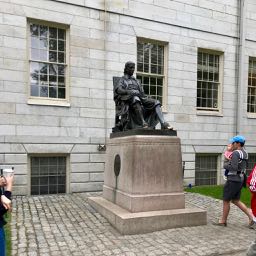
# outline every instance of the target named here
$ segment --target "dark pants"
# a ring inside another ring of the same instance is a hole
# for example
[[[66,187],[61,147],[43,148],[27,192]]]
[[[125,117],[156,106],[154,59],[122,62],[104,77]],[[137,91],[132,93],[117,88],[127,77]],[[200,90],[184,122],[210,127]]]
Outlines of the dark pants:
[[[5,238],[4,227],[0,227],[0,256],[5,256]]]

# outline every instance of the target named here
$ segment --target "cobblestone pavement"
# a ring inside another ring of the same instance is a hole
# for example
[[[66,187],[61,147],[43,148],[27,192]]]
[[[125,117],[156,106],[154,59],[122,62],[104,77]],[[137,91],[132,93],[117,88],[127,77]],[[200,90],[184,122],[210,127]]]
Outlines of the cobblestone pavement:
[[[80,193],[68,195],[58,195],[22,197],[15,197],[13,203],[13,209],[11,222],[13,250],[11,254],[20,256],[27,255],[64,256],[69,255],[78,256],[101,255],[144,256],[170,255],[173,256],[183,255],[194,256],[214,256],[221,255],[226,256],[230,255],[235,256],[239,256],[246,255],[246,250],[253,239],[255,239],[255,231],[247,227],[247,217],[238,209],[232,205],[229,220],[228,227],[213,226],[212,221],[217,220],[221,213],[222,201],[196,194],[186,193],[186,207],[199,207],[207,210],[208,224],[204,226],[179,228],[160,231],[146,234],[122,236],[98,213],[90,207],[87,200],[88,196],[100,195],[100,193]]]

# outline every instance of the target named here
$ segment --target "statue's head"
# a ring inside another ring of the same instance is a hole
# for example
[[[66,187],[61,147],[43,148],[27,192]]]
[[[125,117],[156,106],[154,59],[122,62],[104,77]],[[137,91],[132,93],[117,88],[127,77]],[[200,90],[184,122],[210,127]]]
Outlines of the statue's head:
[[[125,63],[124,74],[127,74],[131,76],[133,75],[135,68],[135,63],[131,61],[129,61]]]

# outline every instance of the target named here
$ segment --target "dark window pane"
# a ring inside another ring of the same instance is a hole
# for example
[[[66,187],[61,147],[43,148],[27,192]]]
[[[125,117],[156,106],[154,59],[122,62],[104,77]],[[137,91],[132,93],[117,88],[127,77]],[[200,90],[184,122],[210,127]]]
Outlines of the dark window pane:
[[[48,175],[48,166],[47,165],[44,165],[40,166],[40,175]]]
[[[51,75],[55,75],[56,77],[58,69],[58,65],[54,64],[49,64],[49,74]]]
[[[64,176],[59,176],[58,179],[58,184],[65,185],[66,181],[66,177]]]
[[[39,186],[31,186],[31,194],[34,195],[39,195]]]
[[[48,194],[48,186],[42,186],[38,187],[40,188],[40,195],[47,194]]]
[[[39,177],[31,177],[31,185],[34,186],[32,185],[37,185],[38,187],[39,183]]]
[[[151,67],[151,73],[152,73],[156,74],[157,72],[157,66],[152,64]]]
[[[143,63],[138,63],[137,66],[137,71],[143,72]]]
[[[51,28],[50,26],[49,31],[49,37],[52,38],[57,39],[57,28]]]
[[[58,173],[57,165],[55,166],[50,166],[49,169],[49,175],[57,175]]]
[[[58,51],[65,51],[65,42],[61,40],[59,40],[58,43]]]
[[[150,95],[156,95],[156,86],[150,86]]]
[[[39,158],[37,158],[33,157],[32,159],[31,157],[31,164],[33,167],[38,166],[39,166]]]
[[[49,80],[50,84],[52,82],[57,82],[57,76],[51,75],[49,76]]]
[[[158,96],[162,96],[163,94],[162,87],[158,86],[160,87],[157,87],[157,94]]]
[[[58,98],[63,98],[64,100],[65,96],[65,88],[58,88]]]
[[[51,51],[49,51],[49,61],[52,62],[57,62],[57,52]]]
[[[45,176],[41,176],[40,179],[40,186],[44,185],[48,185],[48,176],[44,177]]]
[[[58,65],[58,74],[59,76],[63,76],[64,74],[65,67],[62,65]]]
[[[58,157],[58,164],[64,166],[66,166],[66,157]]]
[[[57,184],[57,177],[55,176],[50,176],[49,179],[49,183],[50,185]]]
[[[144,72],[147,73],[149,72],[149,65],[148,64],[144,64]]]
[[[62,39],[65,40],[65,30],[61,29],[58,29],[58,39]]]
[[[155,77],[151,77],[150,80],[150,85],[156,85],[156,78]]]
[[[56,185],[52,185],[50,186],[49,187],[49,193],[52,194],[57,194],[58,193],[57,188],[57,186]],[[63,193],[65,193],[64,191]]]
[[[49,97],[52,98],[56,98],[57,96],[57,88],[55,87],[49,87]]]
[[[58,193],[65,193],[65,185],[59,185],[58,188]]]
[[[45,74],[40,74],[40,81],[43,82],[41,81],[46,82],[48,81],[48,76]]]
[[[61,52],[58,52],[58,62],[61,63],[65,63],[65,54]]]
[[[49,50],[55,50],[53,51],[57,50],[57,40],[51,39],[49,42]]]
[[[59,83],[64,85],[65,83],[65,77],[63,76],[58,76],[58,81]]]

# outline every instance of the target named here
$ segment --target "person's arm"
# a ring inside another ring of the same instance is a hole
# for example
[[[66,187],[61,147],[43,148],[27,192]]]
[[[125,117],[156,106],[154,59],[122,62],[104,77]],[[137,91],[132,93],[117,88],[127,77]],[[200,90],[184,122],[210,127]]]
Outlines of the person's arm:
[[[14,176],[12,175],[13,176],[6,177],[6,185],[5,190],[3,195],[1,195],[1,202],[3,206],[6,210],[11,210],[11,198],[12,192],[13,180]]]
[[[224,163],[224,169],[226,169],[231,172],[238,172],[238,168],[239,158],[240,157],[238,152],[234,151],[232,157],[230,161],[227,162],[229,163]]]

